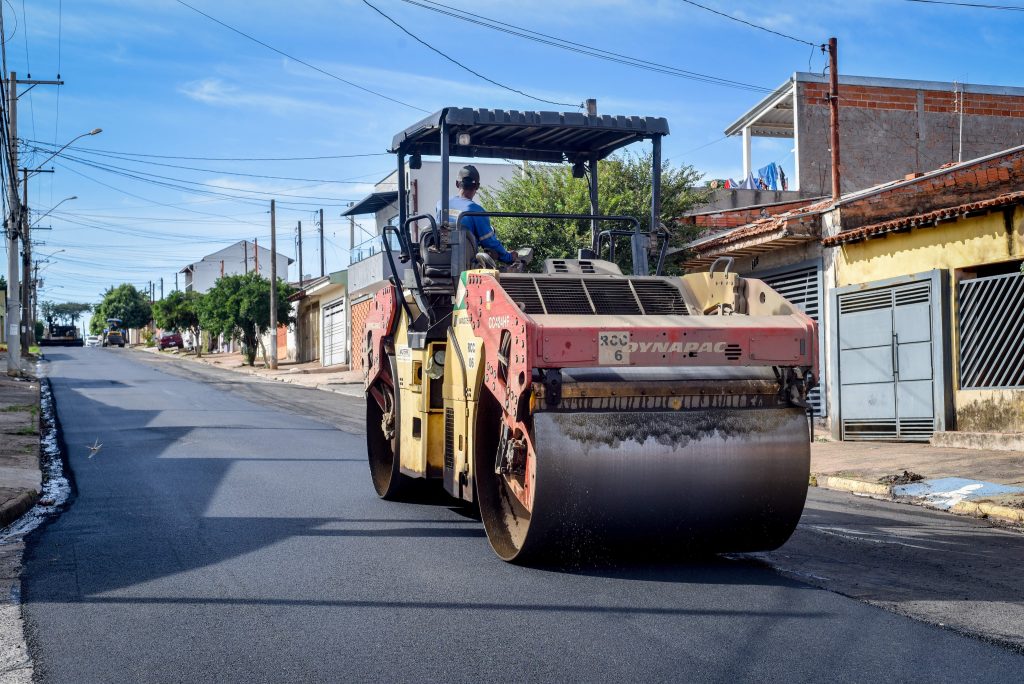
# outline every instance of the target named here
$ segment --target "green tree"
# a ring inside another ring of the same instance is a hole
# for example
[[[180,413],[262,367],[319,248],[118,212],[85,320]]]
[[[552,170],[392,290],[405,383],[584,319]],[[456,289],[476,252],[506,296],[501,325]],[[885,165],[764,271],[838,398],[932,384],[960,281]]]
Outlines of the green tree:
[[[202,355],[200,312],[203,295],[194,291],[185,292],[176,290],[170,293],[165,299],[153,303],[153,315],[154,321],[159,328],[166,330],[186,331],[192,334],[198,356]]]
[[[2,275],[0,275],[0,290],[5,290],[7,289],[7,285],[6,278]]]
[[[52,328],[56,319],[55,307],[57,306],[51,301],[42,301],[39,306],[40,312],[44,321],[46,322],[47,328]]]
[[[68,302],[52,305],[52,314],[54,318],[59,319],[70,325],[76,325],[80,317],[85,313],[92,310],[92,305],[87,303]]]
[[[586,180],[573,178],[570,167],[541,165],[529,168],[526,174],[506,179],[497,190],[482,190],[481,204],[491,211],[590,214],[588,184]],[[635,155],[625,152],[598,163],[598,177],[600,212],[606,215],[623,215],[637,217],[644,231],[650,230],[651,176],[652,156],[650,152]],[[495,230],[508,248],[534,247],[535,255],[530,270],[542,270],[544,259],[574,257],[579,248],[591,246],[590,221],[550,221],[534,219],[493,219]],[[673,167],[667,159],[662,164],[661,220],[672,232],[671,242],[678,245],[692,237],[674,225],[673,219],[680,216],[686,211],[707,201],[710,190],[696,187],[702,175],[690,166]],[[624,266],[629,266],[629,251],[622,239],[617,256],[622,254]],[[630,227],[608,222],[599,224],[599,230]]]
[[[149,324],[152,318],[150,302],[147,295],[137,290],[133,285],[125,283],[105,291],[103,299],[95,308],[90,323],[90,331],[94,334],[100,334],[106,326],[106,319],[111,318],[121,319],[123,328],[142,328]]]
[[[213,335],[222,334],[226,337],[240,341],[248,364],[254,365],[261,337],[270,327],[270,296],[269,281],[253,272],[241,275],[230,275],[219,278],[212,289],[203,296],[199,309],[201,328]],[[279,279],[277,285],[277,319],[280,326],[293,322],[290,305],[287,299],[293,291],[287,283]]]

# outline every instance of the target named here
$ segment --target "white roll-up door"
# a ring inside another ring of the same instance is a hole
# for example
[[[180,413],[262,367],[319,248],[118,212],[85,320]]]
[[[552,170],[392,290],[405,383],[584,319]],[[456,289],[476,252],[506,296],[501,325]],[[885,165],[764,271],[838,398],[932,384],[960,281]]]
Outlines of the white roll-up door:
[[[323,345],[322,366],[328,366],[342,364],[347,362],[347,338],[345,308],[346,302],[345,297],[328,303],[323,308]]]

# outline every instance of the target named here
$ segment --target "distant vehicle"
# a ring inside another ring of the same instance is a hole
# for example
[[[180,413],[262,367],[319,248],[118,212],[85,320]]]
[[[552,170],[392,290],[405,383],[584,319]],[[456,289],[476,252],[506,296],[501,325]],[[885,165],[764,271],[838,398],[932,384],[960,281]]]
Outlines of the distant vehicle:
[[[77,327],[73,325],[60,325],[52,324],[46,330],[43,337],[39,342],[39,346],[83,346],[84,342],[80,335]]]
[[[85,338],[84,347],[98,347],[101,343],[101,338],[97,335],[90,335]]]
[[[114,318],[108,318],[106,321],[108,326],[104,333],[102,341],[102,347],[112,346],[125,347],[127,336],[125,332],[121,327],[122,319]]]
[[[184,343],[181,334],[175,331],[166,331],[161,333],[157,339],[157,345],[160,350],[163,350],[170,347],[175,347],[179,349],[184,349]]]

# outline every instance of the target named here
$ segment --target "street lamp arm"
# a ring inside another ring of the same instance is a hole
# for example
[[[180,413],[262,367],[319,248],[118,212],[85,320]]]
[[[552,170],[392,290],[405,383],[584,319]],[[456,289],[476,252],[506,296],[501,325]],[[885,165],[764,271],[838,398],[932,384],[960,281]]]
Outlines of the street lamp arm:
[[[56,157],[68,147],[81,138],[98,134],[102,132],[102,128],[95,128],[95,129],[77,136],[57,150],[41,163],[36,166],[41,167]]]
[[[33,227],[52,212],[58,207],[65,202],[71,200],[77,199],[77,196],[71,196],[66,198],[65,198],[52,207],[41,216],[31,223],[30,227]]]

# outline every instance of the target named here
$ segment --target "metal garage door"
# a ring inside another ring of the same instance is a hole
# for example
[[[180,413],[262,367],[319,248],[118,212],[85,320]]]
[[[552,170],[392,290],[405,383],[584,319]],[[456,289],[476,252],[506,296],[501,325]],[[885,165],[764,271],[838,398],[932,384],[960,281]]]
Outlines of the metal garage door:
[[[876,440],[927,441],[936,429],[935,381],[933,329],[936,315],[931,282],[926,281],[846,293],[838,296],[839,395],[842,435],[843,440]]]
[[[328,366],[346,363],[347,342],[345,308],[345,299],[343,298],[323,305],[323,350],[322,365]]]
[[[765,282],[817,323],[822,309],[822,279],[820,261],[784,271],[770,272],[764,275],[753,275]],[[809,400],[814,410],[814,415],[820,417],[825,415],[825,405],[823,399],[825,392],[825,374],[822,368],[819,386],[810,393]],[[819,342],[819,350],[823,346]],[[820,361],[824,364],[824,358]]]

